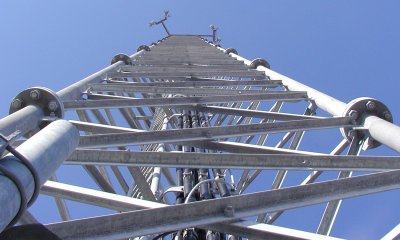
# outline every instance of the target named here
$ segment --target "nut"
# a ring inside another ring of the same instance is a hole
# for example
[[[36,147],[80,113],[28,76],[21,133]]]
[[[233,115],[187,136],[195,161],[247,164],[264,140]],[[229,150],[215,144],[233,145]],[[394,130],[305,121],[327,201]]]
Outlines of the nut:
[[[386,111],[383,113],[385,120],[389,121],[393,121],[393,118],[391,113],[387,111]]]
[[[54,101],[50,101],[48,104],[48,109],[51,111],[56,111],[58,108],[58,104]]]
[[[359,115],[358,111],[354,110],[352,110],[347,114],[350,116],[355,118],[356,120],[359,116]]]
[[[233,217],[235,212],[234,208],[232,207],[234,206],[226,206],[224,210],[224,215],[227,217]]]
[[[30,91],[30,97],[34,100],[39,100],[40,98],[40,92],[37,90],[34,90]]]
[[[366,104],[367,111],[368,110],[370,111],[374,110],[376,106],[375,102],[371,101],[368,101]]]
[[[17,109],[21,108],[23,101],[21,99],[17,98],[13,100],[12,103],[12,107],[16,109]]]

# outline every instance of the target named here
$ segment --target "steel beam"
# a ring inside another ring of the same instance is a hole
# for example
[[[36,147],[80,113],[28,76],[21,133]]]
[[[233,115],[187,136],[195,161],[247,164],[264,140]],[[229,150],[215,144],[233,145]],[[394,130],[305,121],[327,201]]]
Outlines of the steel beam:
[[[135,129],[131,128],[119,127],[109,125],[99,124],[87,122],[71,120],[69,120],[69,122],[75,125],[78,130],[97,134],[115,133],[128,132],[146,132],[146,130]]]
[[[147,65],[135,66],[123,66],[120,68],[121,72],[153,72],[151,71],[160,72],[166,72],[189,71],[193,72],[202,71],[220,71],[224,72],[228,70],[232,70],[237,71],[241,70],[244,71],[248,71],[249,69],[248,67],[243,64],[244,65],[230,65],[226,66],[222,65],[188,65],[166,66],[161,66],[155,65],[157,66],[151,65],[152,66]]]
[[[113,87],[119,85],[132,87],[136,86],[141,87],[212,87],[235,86],[258,86],[275,87],[282,86],[282,82],[278,80],[242,80],[221,80],[210,78],[185,78],[181,81],[173,80],[168,82],[164,81],[156,82],[132,82],[120,81],[116,84],[114,80],[109,80],[110,83],[106,84],[89,84],[89,88],[95,91],[105,91],[106,87],[109,86]]]
[[[104,216],[46,225],[47,228],[63,239],[119,239],[177,230],[197,226],[207,225],[252,216],[264,212],[271,212],[307,206],[338,199],[348,198],[400,188],[400,170],[392,171],[349,178],[306,185],[236,196],[190,203],[155,209],[151,209]]]
[[[353,126],[352,118],[348,117],[344,117],[340,118],[320,119],[297,120],[295,121],[266,123],[232,126],[210,127],[187,129],[156,131],[129,133],[100,134],[98,135],[82,136],[80,140],[80,147],[104,147],[132,145],[158,143],[162,142],[167,143],[197,140],[209,140],[215,138],[220,138],[267,133],[274,133],[286,131],[319,129],[349,126]]]
[[[110,108],[138,107],[170,106],[200,104],[206,104],[230,102],[264,100],[289,100],[293,101],[298,100],[303,100],[307,98],[307,95],[303,92],[269,92],[262,94],[247,94],[231,96],[233,95],[219,95],[203,97],[194,97],[160,98],[138,99],[131,98],[121,99],[93,100],[85,100],[65,101],[64,104],[65,109],[87,109]]]
[[[249,221],[236,221],[238,222],[226,223],[218,223],[211,225],[209,225],[210,229],[217,231],[224,232],[238,236],[245,237],[249,239],[266,240],[339,240],[339,238],[331,237],[322,235],[293,229],[277,226]]]
[[[198,105],[191,108],[203,112],[216,113],[221,114],[225,114],[239,116],[255,118],[269,119],[282,120],[290,120],[313,119],[322,119],[323,117],[312,116],[304,115],[293,114],[283,113],[279,113],[268,111],[252,110],[246,109],[234,108],[215,106],[208,106]],[[189,108],[191,107],[186,106],[182,106],[182,108]]]
[[[43,186],[40,193],[47,195],[71,200],[119,211],[128,211],[146,209],[152,209],[166,207],[169,205],[159,203],[146,201],[138,199],[98,191],[94,190],[51,181],[47,181]],[[274,226],[246,221],[237,221],[239,222],[219,223],[211,225],[201,226],[205,229],[213,229],[217,231],[230,233],[248,238],[264,240],[273,239],[294,239],[298,240],[303,239],[320,239],[333,240],[337,238],[328,237],[311,233]]]
[[[138,77],[153,78],[162,78],[185,77],[204,77],[223,76],[242,77],[259,79],[264,79],[265,75],[259,72],[251,71],[239,71],[231,70],[229,71],[202,71],[194,72],[190,71],[174,72],[132,72],[127,73],[121,72],[110,73],[106,76],[109,78],[134,78]]]
[[[118,211],[137,210],[144,209],[165,207],[165,204],[149,201],[139,199],[100,191],[71,185],[52,181],[48,181],[41,187],[41,193],[51,196],[80,202],[88,204],[115,210]]]
[[[96,90],[96,88],[91,88],[92,91],[96,91],[119,92],[135,92],[142,93],[161,94],[165,94],[172,93],[176,94],[193,95],[229,95],[252,94],[262,94],[267,92],[259,90],[234,90],[228,89],[206,88],[196,88],[174,87],[164,87],[140,86],[121,84],[99,84],[101,85],[96,85],[99,90]]]
[[[113,150],[100,150],[78,149],[71,155],[65,163],[67,164],[98,165],[114,165],[137,166],[186,167],[198,168],[245,169],[260,169],[303,170],[336,170],[363,171],[378,171],[400,169],[400,156],[387,157],[375,156],[345,156],[317,155],[312,156],[302,155],[278,154],[231,154],[176,152],[137,152]]]

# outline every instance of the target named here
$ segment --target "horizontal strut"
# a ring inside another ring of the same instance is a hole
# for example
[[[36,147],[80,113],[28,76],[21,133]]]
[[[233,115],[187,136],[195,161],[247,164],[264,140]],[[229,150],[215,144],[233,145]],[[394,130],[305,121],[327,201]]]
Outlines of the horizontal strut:
[[[68,164],[116,165],[139,166],[183,167],[202,168],[217,168],[256,169],[320,170],[341,170],[364,171],[376,171],[400,169],[400,157],[396,156],[391,157],[371,156],[360,156],[302,155],[280,154],[230,154],[194,153],[172,152],[136,152],[111,150],[89,150],[79,149],[74,152],[66,162]]]
[[[100,134],[97,135],[81,136],[79,147],[105,147],[129,145],[148,144],[165,142],[163,143],[168,143],[184,141],[201,140],[209,140],[215,138],[221,138],[268,133],[275,133],[287,131],[297,131],[315,129],[319,129],[350,126],[353,126],[353,118],[349,117],[341,117],[337,118],[299,120],[283,122],[253,124],[213,127],[182,129],[128,133]]]

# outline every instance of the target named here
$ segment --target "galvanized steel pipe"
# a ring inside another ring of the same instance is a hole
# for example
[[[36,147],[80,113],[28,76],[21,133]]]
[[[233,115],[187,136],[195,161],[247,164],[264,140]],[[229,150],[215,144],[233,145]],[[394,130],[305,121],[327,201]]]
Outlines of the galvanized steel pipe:
[[[43,116],[43,112],[41,108],[35,105],[30,105],[10,115],[0,119],[0,132],[7,140],[11,141],[16,138],[24,134],[37,128],[42,120]]]
[[[78,145],[79,141],[79,132],[72,124],[64,120],[58,120],[51,123],[46,127],[22,144],[16,150],[31,162],[39,177],[41,186],[70,155]],[[0,188],[3,192],[0,195],[0,204],[1,208],[0,215],[0,232],[11,222],[18,212],[20,208],[21,199],[20,192],[13,181],[0,173]],[[13,154],[9,154],[0,159],[0,165],[15,174],[22,184],[27,196],[27,202],[31,198],[35,189],[33,177],[28,168],[17,158]]]
[[[263,66],[258,66],[256,70],[262,71],[273,80],[281,80],[283,84],[291,91],[306,91],[310,100],[314,101],[317,106],[323,110],[335,116],[342,116],[346,108],[347,104],[305,85],[298,82],[283,75],[273,71]],[[364,125],[368,130],[371,137],[377,141],[389,147],[398,152],[400,152],[400,127],[375,116],[367,116],[364,121]],[[252,62],[244,58],[233,53],[229,55],[239,60],[243,61],[247,66]]]
[[[119,61],[115,63],[89,76],[63,89],[57,92],[57,94],[60,98],[62,101],[71,100],[76,100],[81,99],[81,96],[82,92],[86,91],[88,86],[88,84],[101,82],[107,73],[109,73],[113,71],[119,67],[124,65],[124,61]],[[145,50],[142,50],[130,56],[131,59],[142,53]]]

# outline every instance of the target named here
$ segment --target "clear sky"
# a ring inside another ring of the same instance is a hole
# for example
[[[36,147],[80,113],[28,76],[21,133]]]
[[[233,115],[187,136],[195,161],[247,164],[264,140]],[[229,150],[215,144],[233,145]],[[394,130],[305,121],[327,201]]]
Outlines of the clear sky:
[[[171,33],[210,34],[209,24],[218,25],[222,48],[233,47],[244,57],[250,59],[262,57],[269,61],[272,69],[304,83],[345,102],[364,96],[376,98],[386,104],[393,113],[395,123],[399,124],[400,114],[398,88],[398,78],[400,47],[400,2],[395,0],[379,1],[351,1],[347,0],[327,1],[314,0],[302,1],[295,0],[273,1],[130,1],[123,0],[105,1],[44,1],[0,0],[0,82],[2,87],[0,116],[6,116],[12,98],[26,87],[43,86],[57,91],[108,65],[115,54],[120,52],[130,54],[134,53],[139,45],[153,42],[165,36],[164,30],[159,26],[150,28],[148,22],[162,18],[164,9],[169,9],[172,16],[167,23]],[[356,239],[377,239],[399,223],[400,213],[398,208],[399,190],[365,199],[359,198],[345,202],[332,233],[335,236]],[[397,154],[383,146],[376,154]],[[308,231],[316,231],[313,224]],[[320,218],[311,214],[310,218]]]

